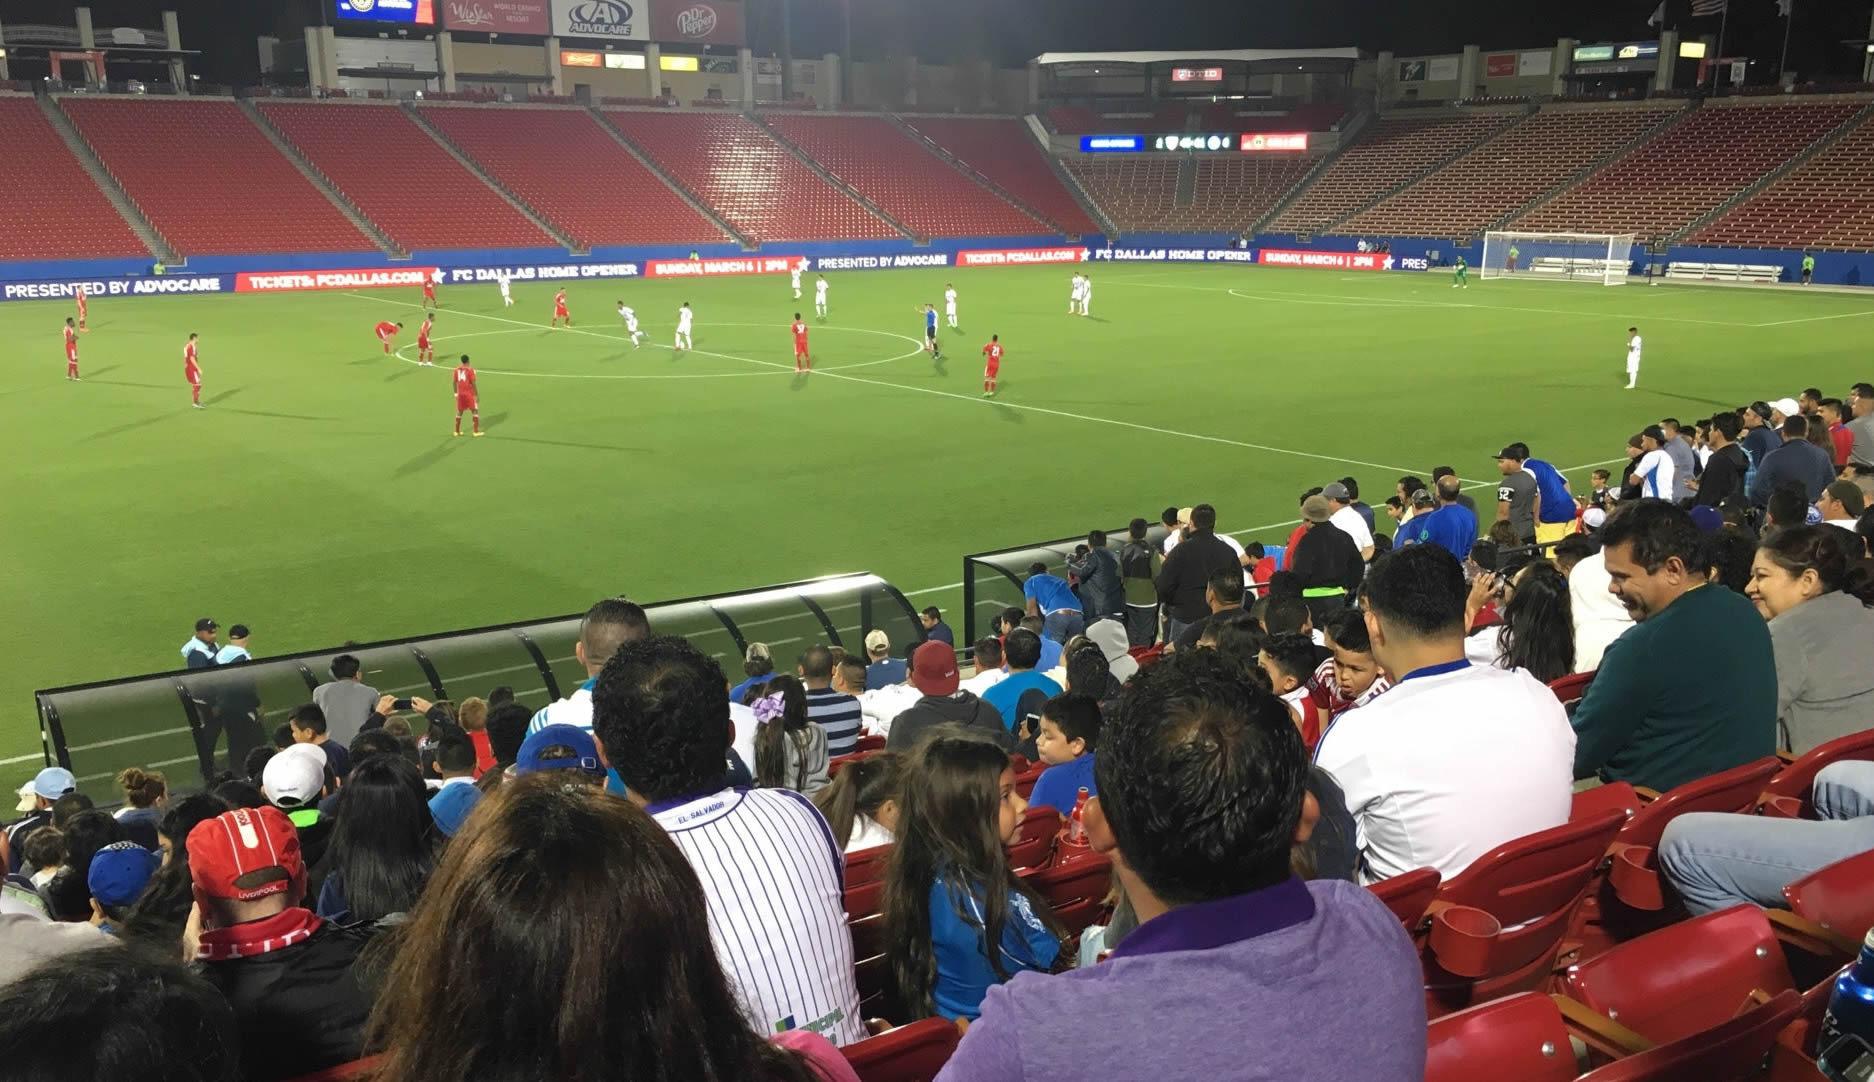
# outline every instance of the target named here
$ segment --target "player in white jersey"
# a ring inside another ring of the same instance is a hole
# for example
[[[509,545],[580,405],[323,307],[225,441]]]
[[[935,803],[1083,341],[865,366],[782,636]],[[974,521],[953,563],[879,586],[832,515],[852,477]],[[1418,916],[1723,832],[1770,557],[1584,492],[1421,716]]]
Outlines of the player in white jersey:
[[[815,303],[816,315],[824,320],[828,314],[828,296],[829,284],[822,274],[816,281],[816,298]]]
[[[631,338],[635,349],[640,347],[640,342],[642,337],[635,311],[620,300],[618,304],[618,311],[622,321]]]
[[[505,307],[510,307],[514,304],[511,294],[511,282],[509,273],[505,271],[496,271],[496,279]]]
[[[1633,389],[1636,385],[1641,363],[1642,351],[1642,339],[1636,327],[1630,327],[1627,348],[1626,368],[1628,377],[1627,389]]]
[[[946,314],[949,327],[953,329],[958,328],[958,311],[957,292],[952,284],[946,284],[945,299]]]
[[[802,295],[801,286],[802,276],[805,266],[805,259],[794,265],[790,271],[794,300],[800,300]]]
[[[1082,276],[1077,272],[1072,276],[1069,309],[1069,314],[1077,314],[1082,285]]]
[[[1091,293],[1091,277],[1082,275],[1080,283],[1079,315],[1084,316],[1089,315],[1089,309]]]
[[[693,350],[692,333],[693,312],[686,300],[681,306],[678,315],[678,324],[675,334],[675,349],[680,350]]]

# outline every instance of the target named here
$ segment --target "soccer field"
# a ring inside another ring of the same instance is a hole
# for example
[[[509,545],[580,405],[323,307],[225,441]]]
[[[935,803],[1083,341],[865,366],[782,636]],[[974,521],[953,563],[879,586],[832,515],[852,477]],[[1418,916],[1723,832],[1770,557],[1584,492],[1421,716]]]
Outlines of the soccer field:
[[[1819,386],[1835,396],[1872,371],[1865,343],[1874,297],[1821,292],[1493,281],[1453,290],[1447,273],[1343,275],[1331,271],[1095,264],[1091,318],[1066,314],[1070,267],[832,273],[829,320],[793,298],[785,277],[572,283],[573,330],[548,330],[553,284],[517,283],[509,310],[492,284],[442,288],[435,369],[414,366],[417,290],[93,300],[81,348],[83,383],[67,383],[59,337],[68,301],[0,305],[0,337],[11,344],[0,380],[0,434],[10,466],[0,602],[13,615],[0,635],[0,765],[38,754],[31,689],[173,668],[196,617],[252,625],[257,656],[578,611],[607,593],[655,600],[856,570],[873,570],[923,602],[956,610],[962,554],[1068,535],[1176,504],[1215,503],[1223,530],[1284,535],[1301,489],[1352,473],[1376,506],[1401,474],[1450,463],[1467,480],[1494,485],[1496,449],[1522,439],[1585,491],[1587,466],[1615,459],[1643,424]],[[484,439],[452,438],[451,362],[466,351],[479,371]],[[941,303],[947,280],[960,291],[961,331],[943,330],[943,367],[921,353],[924,302]],[[180,352],[188,332],[199,331],[206,409],[191,411]],[[814,375],[795,377],[788,326],[797,310],[813,325]],[[996,332],[1007,348],[997,399],[982,400],[980,348]],[[1639,390],[1623,391],[1625,328],[1637,323],[1647,343]],[[670,350],[676,307],[687,299],[696,311],[695,353]],[[380,318],[406,322],[400,355],[386,357],[369,332]],[[650,337],[634,351],[613,309],[620,298],[635,307]]]

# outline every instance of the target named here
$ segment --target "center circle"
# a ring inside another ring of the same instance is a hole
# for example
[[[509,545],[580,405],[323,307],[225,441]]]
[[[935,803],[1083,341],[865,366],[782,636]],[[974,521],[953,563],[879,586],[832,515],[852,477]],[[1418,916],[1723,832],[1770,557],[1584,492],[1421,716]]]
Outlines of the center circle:
[[[764,370],[747,372],[630,374],[626,373],[564,373],[477,368],[478,374],[555,379],[633,380],[667,380],[743,378],[796,374],[792,364],[698,349],[682,351],[688,354],[762,366]],[[884,358],[812,370],[829,374],[887,364],[917,356],[924,352],[924,346],[911,336],[867,328],[822,326],[814,329],[822,332],[841,331],[896,339],[913,344],[908,352]],[[506,329],[464,333],[432,338],[432,345],[463,339],[532,333],[553,329],[530,325]],[[566,332],[615,342],[630,341],[629,336],[567,327]],[[710,326],[773,329],[769,323],[719,322]],[[405,351],[415,347],[413,343],[398,348],[393,355],[408,364],[421,365],[419,361],[405,355]],[[672,351],[672,347],[649,342],[651,348]]]

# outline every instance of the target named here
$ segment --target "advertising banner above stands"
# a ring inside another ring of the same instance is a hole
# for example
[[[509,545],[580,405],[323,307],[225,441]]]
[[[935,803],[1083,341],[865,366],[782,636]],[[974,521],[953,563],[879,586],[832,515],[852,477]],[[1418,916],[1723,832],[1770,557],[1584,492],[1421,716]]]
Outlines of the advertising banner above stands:
[[[1088,135],[1080,137],[1080,149],[1082,153],[1138,152],[1145,149],[1146,141],[1145,137],[1140,135]]]
[[[496,33],[507,33],[546,36],[550,30],[548,0],[443,0],[442,7],[444,29]]]
[[[20,301],[68,299],[73,297],[81,284],[89,298],[212,292],[227,292],[233,289],[234,275],[183,275],[158,277],[126,276],[29,281],[11,281],[0,285],[0,301]]]
[[[234,275],[233,291],[238,292],[266,292],[401,287],[417,287],[437,269],[433,267],[404,267],[392,269],[352,269],[309,271],[263,272],[240,272]]]
[[[1203,262],[1256,263],[1258,254],[1254,249],[1182,248],[1168,247],[1146,248],[1114,247],[1092,250],[1092,260],[1098,262]]]
[[[745,38],[743,6],[740,0],[701,0],[687,4],[680,0],[663,0],[651,10],[653,39],[665,43],[742,45]]]
[[[1305,151],[1309,149],[1309,132],[1292,132],[1290,133],[1247,133],[1242,136],[1240,150],[1244,152],[1283,151]]]
[[[1084,262],[1091,258],[1091,250],[1081,247],[1064,247],[1058,248],[959,251],[956,255],[956,266],[963,267],[1048,264]]]
[[[552,33],[572,37],[650,41],[648,4],[651,0],[552,0]]]
[[[1194,68],[1174,67],[1171,76],[1173,82],[1221,82],[1223,78],[1223,69],[1218,67]]]
[[[434,0],[336,0],[334,11],[340,20],[388,22],[428,26],[435,23]]]
[[[1485,59],[1486,77],[1491,78],[1510,78],[1516,76],[1518,58],[1516,53],[1488,54]]]
[[[1395,259],[1390,253],[1372,253],[1308,250],[1264,249],[1258,253],[1258,263],[1264,265],[1362,271],[1427,270],[1424,259]]]

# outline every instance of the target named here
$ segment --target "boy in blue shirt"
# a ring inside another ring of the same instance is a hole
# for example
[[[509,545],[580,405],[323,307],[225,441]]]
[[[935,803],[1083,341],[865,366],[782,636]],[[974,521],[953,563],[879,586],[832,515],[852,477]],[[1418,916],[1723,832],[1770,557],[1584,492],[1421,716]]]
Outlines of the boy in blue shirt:
[[[1085,788],[1091,797],[1099,794],[1094,772],[1095,756],[1102,720],[1099,704],[1092,696],[1064,692],[1048,700],[1042,714],[1036,743],[1039,759],[1049,767],[1038,778],[1029,799],[1030,807],[1051,807],[1065,818],[1073,812],[1079,790]]]

